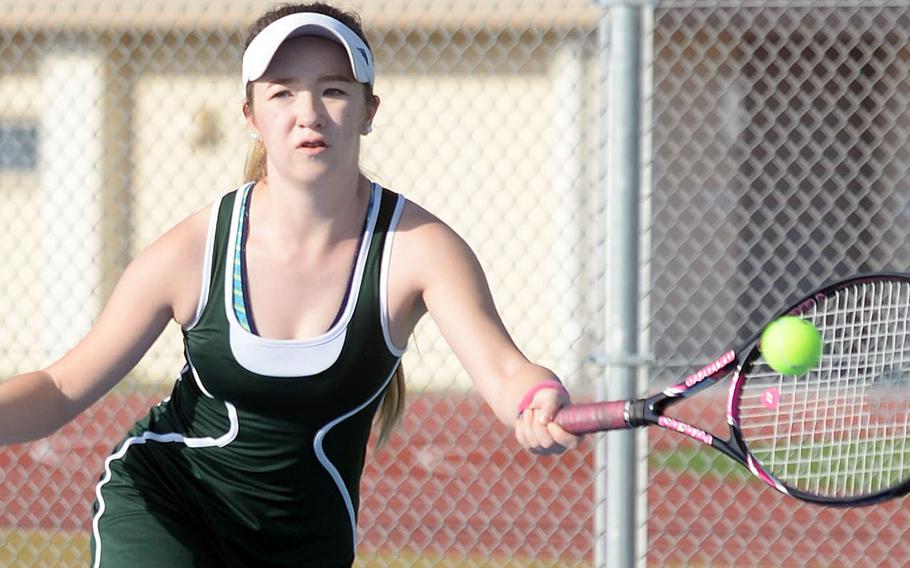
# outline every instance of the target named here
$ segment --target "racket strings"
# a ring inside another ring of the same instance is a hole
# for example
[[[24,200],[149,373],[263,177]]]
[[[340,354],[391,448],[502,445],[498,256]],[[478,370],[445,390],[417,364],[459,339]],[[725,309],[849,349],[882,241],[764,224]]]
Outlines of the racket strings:
[[[910,303],[910,283],[870,281],[843,289],[817,302],[814,308],[801,315],[819,328],[824,340],[824,353],[818,366],[803,376],[784,376],[773,371],[760,359],[756,360],[743,389],[739,404],[740,429],[751,453],[765,468],[787,486],[816,495],[832,497],[850,497],[881,492],[910,478]]]

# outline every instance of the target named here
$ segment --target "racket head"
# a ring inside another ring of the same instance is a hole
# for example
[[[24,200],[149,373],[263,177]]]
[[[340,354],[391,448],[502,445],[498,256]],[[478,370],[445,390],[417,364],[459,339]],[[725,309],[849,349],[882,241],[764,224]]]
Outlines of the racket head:
[[[824,345],[820,363],[802,376],[786,376],[773,371],[761,356],[759,332],[742,352],[741,363],[733,379],[728,400],[728,420],[734,442],[746,455],[749,469],[768,484],[785,493],[810,502],[832,506],[868,505],[910,492],[910,275],[895,272],[862,275],[827,285],[798,300],[778,315],[794,315],[811,321],[822,334]]]

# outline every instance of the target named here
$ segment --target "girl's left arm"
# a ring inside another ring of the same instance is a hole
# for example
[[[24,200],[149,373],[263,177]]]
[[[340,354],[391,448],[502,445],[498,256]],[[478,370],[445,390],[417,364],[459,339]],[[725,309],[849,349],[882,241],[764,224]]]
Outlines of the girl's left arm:
[[[473,251],[452,229],[428,213],[410,203],[409,225],[413,231],[408,237],[409,259],[417,268],[409,271],[418,282],[422,302],[485,400],[504,424],[514,426],[516,437],[523,446],[535,453],[557,453],[577,445],[579,438],[565,431],[552,421],[558,409],[570,402],[569,394],[552,371],[529,361],[513,342],[497,311],[484,273]]]

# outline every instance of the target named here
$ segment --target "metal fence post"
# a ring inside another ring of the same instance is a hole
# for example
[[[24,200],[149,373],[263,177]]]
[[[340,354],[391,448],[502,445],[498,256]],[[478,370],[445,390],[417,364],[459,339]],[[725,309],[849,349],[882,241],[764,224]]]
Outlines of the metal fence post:
[[[606,399],[624,399],[636,397],[636,361],[638,352],[639,246],[640,44],[641,8],[638,2],[622,3],[600,0],[601,5],[611,7],[603,12],[600,27],[602,65],[604,65],[606,118],[604,146],[608,149],[603,180],[608,193],[607,274],[605,361]],[[604,535],[595,548],[597,567],[632,567],[635,562],[636,523],[635,514],[638,489],[636,482],[636,440],[634,430],[607,433],[605,451],[598,447],[597,472],[604,471],[605,483],[598,481],[597,490],[605,490],[604,498],[598,495],[596,535]]]

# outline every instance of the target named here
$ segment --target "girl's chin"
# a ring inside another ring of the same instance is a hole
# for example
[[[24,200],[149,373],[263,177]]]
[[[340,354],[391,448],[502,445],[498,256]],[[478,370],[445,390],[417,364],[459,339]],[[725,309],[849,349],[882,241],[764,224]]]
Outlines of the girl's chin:
[[[280,177],[299,183],[313,183],[327,180],[340,175],[343,171],[337,167],[330,167],[326,164],[317,162],[312,162],[307,164],[303,164],[277,172]],[[345,167],[344,172],[346,173],[350,171]]]

